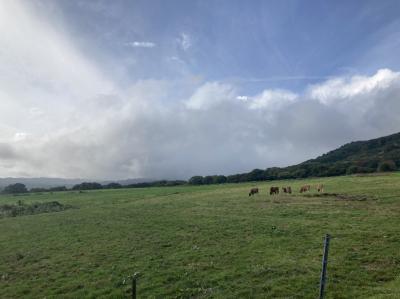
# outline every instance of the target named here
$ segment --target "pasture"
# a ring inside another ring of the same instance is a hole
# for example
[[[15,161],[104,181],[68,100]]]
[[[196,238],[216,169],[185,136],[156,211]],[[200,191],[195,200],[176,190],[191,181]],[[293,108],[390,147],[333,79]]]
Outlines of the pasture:
[[[82,193],[68,192],[33,194],[25,196],[0,196],[0,204],[11,204],[21,200],[27,203],[56,201],[74,208],[58,212],[0,218],[0,298],[127,298],[130,290],[128,276],[139,271],[138,298],[317,298],[324,233],[332,234],[328,267],[327,298],[400,298],[400,173],[393,173],[385,175],[358,176],[236,184],[91,191]],[[327,196],[317,196],[315,189],[310,193],[299,194],[300,185],[324,183]],[[293,194],[269,196],[269,186],[292,186]],[[261,193],[248,197],[249,189],[257,186]]]

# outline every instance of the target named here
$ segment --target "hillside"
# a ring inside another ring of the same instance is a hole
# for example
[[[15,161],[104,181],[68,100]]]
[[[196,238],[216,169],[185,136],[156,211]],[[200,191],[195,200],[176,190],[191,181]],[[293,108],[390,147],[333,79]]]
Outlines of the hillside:
[[[226,177],[226,182],[231,183],[250,181],[255,181],[298,178],[317,177],[335,176],[347,174],[366,173],[393,171],[400,169],[400,132],[392,135],[364,141],[351,142],[318,157],[295,165],[281,168],[277,167],[268,168],[264,170],[260,169],[255,169],[249,173],[245,173],[230,175]],[[190,184],[208,184],[208,182],[215,182],[216,176],[208,176],[204,177],[196,176],[190,179]]]
[[[400,133],[395,134],[366,141],[359,141],[346,144],[315,159],[309,160],[294,167],[305,169],[316,166],[324,168],[325,172],[323,171],[318,174],[321,175],[333,173],[332,175],[350,173],[369,173],[379,171],[389,171],[398,170],[400,167]]]
[[[317,158],[309,161],[324,163],[329,163],[341,161],[354,161],[373,160],[377,161],[392,160],[396,160],[400,159],[400,132],[395,134],[366,141],[352,142],[344,145],[339,148],[325,154]]]

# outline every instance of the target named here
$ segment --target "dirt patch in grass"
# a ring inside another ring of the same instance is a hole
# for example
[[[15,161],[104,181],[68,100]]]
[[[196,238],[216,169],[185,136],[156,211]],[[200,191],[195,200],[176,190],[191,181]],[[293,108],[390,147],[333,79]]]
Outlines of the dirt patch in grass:
[[[0,218],[9,217],[15,217],[20,216],[38,214],[43,213],[60,212],[72,207],[68,205],[63,205],[56,201],[47,202],[41,203],[26,204],[19,200],[17,204],[8,204],[0,205]]]
[[[375,200],[377,200],[377,198],[372,196],[366,195],[353,195],[337,193],[318,193],[314,194],[305,194],[302,196],[307,197],[323,197],[321,198],[328,197],[332,197],[336,199],[337,200],[358,201]]]

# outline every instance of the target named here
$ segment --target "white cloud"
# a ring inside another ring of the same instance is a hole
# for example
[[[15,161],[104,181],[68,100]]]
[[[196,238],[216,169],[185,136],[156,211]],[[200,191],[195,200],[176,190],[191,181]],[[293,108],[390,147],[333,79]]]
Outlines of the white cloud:
[[[186,33],[181,33],[179,38],[177,39],[178,43],[183,50],[186,51],[192,46],[192,39],[190,35]]]
[[[216,106],[221,103],[225,102],[230,101],[235,98],[235,92],[233,87],[229,85],[216,82],[210,82],[212,83],[207,83],[202,86],[194,92],[194,93],[185,104],[187,108],[197,110],[204,110],[209,109]]]
[[[153,48],[157,45],[155,43],[147,41],[133,41],[135,42],[130,42],[126,44],[132,47],[147,48]]]
[[[14,140],[17,141],[22,141],[26,139],[27,139],[28,135],[27,133],[23,132],[17,132],[14,136]]]
[[[238,96],[235,98],[241,101],[244,101],[245,102],[249,100],[249,97],[247,96]]]
[[[388,88],[394,81],[399,80],[400,76],[400,72],[394,72],[388,69],[379,69],[376,74],[370,77],[366,76],[354,76],[349,78],[343,77],[334,78],[320,84],[311,86],[309,90],[310,97],[321,102],[322,103],[327,105],[334,104],[339,100],[351,99],[357,96],[370,93],[374,91],[381,90]]]
[[[44,116],[44,111],[37,107],[33,107],[29,109],[29,113],[32,118],[35,118]]]
[[[250,104],[250,109],[262,109],[275,110],[279,110],[288,105],[295,102],[298,97],[298,95],[289,91],[285,90],[276,89],[274,90],[266,90],[261,93],[253,98]]]
[[[0,1],[0,103],[1,101],[0,117],[1,121],[22,131],[33,131],[42,132],[49,129],[62,128],[69,122],[66,113],[82,105],[90,98],[100,94],[106,94],[113,91],[114,85],[97,67],[91,60],[74,47],[71,40],[66,33],[57,31],[44,19],[37,18],[28,2],[12,1]],[[45,128],[42,123],[39,128],[32,120],[33,115],[38,116],[39,111],[51,111],[47,116],[49,120]],[[76,113],[82,113],[78,108]]]

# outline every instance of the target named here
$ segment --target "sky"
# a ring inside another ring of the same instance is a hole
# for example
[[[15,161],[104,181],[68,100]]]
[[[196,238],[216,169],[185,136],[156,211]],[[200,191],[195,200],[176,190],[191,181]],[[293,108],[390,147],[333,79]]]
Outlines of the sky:
[[[348,142],[374,138],[400,131],[400,4],[397,0],[375,1],[354,0],[350,1],[227,1],[172,1],[0,0],[0,177],[50,177],[100,179],[147,178],[160,179],[187,179],[194,175],[231,174],[270,167],[292,165],[317,156]]]

